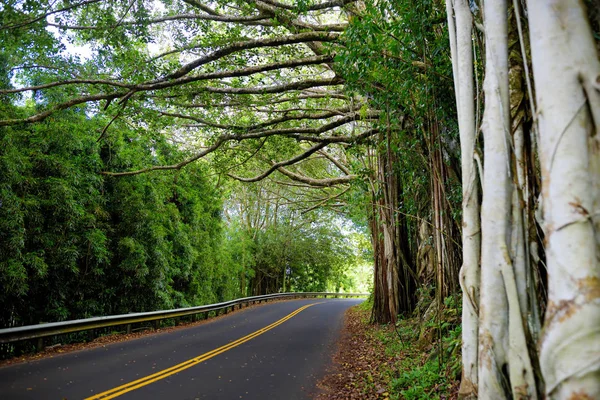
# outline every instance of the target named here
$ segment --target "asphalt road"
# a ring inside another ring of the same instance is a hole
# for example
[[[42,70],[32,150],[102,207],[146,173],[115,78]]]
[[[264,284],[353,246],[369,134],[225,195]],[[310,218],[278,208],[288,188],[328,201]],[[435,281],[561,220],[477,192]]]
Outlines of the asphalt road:
[[[141,338],[93,349],[84,350],[35,361],[0,368],[0,400],[23,399],[82,399],[95,400],[117,398],[125,400],[136,399],[231,399],[278,400],[311,399],[316,390],[316,382],[322,376],[329,361],[342,323],[344,311],[363,300],[319,299],[315,300],[299,300],[271,303],[239,311],[198,326],[145,336]]]

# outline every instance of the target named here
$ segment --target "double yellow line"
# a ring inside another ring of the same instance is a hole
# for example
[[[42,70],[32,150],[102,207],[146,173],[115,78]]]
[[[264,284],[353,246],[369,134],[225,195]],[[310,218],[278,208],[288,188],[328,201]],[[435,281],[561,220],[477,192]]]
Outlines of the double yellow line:
[[[304,310],[312,306],[321,303],[314,303],[303,306],[281,319],[261,329],[218,348],[163,370],[153,374],[114,388],[87,398],[84,400],[103,400],[112,399],[172,375],[182,371],[227,351],[244,343],[282,324]]]

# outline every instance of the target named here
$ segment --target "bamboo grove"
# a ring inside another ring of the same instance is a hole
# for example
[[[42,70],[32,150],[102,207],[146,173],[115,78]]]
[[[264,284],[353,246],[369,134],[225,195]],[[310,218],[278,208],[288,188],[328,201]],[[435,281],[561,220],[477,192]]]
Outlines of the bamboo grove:
[[[43,319],[198,302],[240,294],[351,286],[347,273],[360,233],[350,245],[339,226],[348,223],[368,238],[373,269],[373,323],[391,323],[416,311],[440,308],[446,297],[462,294],[462,398],[596,398],[600,396],[600,283],[598,217],[600,171],[598,158],[600,6],[592,0],[467,1],[463,0],[320,1],[68,0],[53,2],[3,1],[0,6],[0,98],[2,218],[0,280],[5,288],[3,302],[13,307],[1,317],[8,323],[53,294],[78,298],[60,314],[43,313]],[[153,304],[115,304],[116,292],[130,290],[153,287]],[[79,285],[71,294],[58,287],[99,269],[93,286]],[[108,306],[93,309],[90,292],[106,292]],[[69,257],[73,262],[56,274],[52,265]]]

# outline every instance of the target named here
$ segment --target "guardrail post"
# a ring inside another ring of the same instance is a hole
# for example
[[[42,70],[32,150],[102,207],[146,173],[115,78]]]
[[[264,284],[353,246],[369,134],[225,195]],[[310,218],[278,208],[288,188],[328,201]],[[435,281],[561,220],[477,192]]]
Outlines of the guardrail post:
[[[154,329],[157,330],[158,330],[160,326],[160,320],[155,320],[153,321]]]
[[[126,332],[127,334],[131,334],[132,328],[132,324],[127,324],[126,327]]]
[[[44,339],[43,337],[39,337],[37,340],[36,349],[37,352],[39,352],[43,351],[45,347],[44,344]]]

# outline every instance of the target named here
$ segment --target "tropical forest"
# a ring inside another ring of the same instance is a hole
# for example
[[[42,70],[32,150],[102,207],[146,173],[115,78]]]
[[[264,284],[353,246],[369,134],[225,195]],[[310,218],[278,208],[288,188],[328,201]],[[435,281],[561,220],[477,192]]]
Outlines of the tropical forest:
[[[343,363],[328,399],[600,399],[600,2],[587,0],[0,0],[0,330],[96,317],[186,308],[275,293],[362,293],[369,297],[345,315],[351,340]],[[37,352],[35,341],[0,343],[0,359],[5,362]],[[85,342],[94,338],[73,332],[45,344]]]

